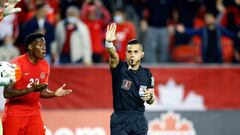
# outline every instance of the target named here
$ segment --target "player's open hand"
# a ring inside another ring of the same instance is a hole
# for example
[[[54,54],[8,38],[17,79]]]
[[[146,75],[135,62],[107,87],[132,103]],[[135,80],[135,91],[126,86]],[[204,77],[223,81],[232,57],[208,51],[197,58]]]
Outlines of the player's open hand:
[[[15,5],[19,2],[21,1],[19,0],[8,0],[6,4],[5,2],[5,7],[3,11],[3,16],[5,16],[16,13],[21,11],[21,8],[15,8]]]
[[[64,96],[69,94],[73,91],[70,89],[65,89],[63,88],[67,85],[65,84],[62,85],[62,86],[55,91],[55,96]]]
[[[109,42],[111,42],[117,39],[116,33],[116,29],[117,27],[115,23],[111,23],[111,24],[107,26],[107,31],[105,36],[105,40]]]

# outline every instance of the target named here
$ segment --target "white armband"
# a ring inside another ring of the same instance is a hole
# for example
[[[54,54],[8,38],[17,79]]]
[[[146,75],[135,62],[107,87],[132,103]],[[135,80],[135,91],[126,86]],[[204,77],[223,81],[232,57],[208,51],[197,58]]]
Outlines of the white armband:
[[[109,49],[112,48],[114,48],[113,42],[105,41],[105,47]]]

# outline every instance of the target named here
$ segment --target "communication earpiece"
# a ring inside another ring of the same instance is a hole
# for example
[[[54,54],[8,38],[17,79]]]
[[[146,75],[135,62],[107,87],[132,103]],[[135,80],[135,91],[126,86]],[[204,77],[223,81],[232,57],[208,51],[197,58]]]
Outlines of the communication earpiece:
[[[144,56],[144,53],[143,51],[141,58],[145,57]]]

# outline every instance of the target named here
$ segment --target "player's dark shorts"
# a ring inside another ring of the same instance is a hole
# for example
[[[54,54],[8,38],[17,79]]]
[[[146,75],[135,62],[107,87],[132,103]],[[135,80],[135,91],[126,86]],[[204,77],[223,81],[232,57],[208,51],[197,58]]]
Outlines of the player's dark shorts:
[[[148,128],[148,124],[143,112],[127,112],[123,111],[125,112],[114,112],[111,116],[111,122],[110,127],[111,131],[111,135],[147,135]]]

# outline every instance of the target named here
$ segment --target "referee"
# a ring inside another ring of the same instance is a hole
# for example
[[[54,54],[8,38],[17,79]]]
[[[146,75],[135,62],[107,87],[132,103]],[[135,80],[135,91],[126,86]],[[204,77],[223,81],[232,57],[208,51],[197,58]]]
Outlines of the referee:
[[[138,41],[134,39],[129,41],[126,50],[126,62],[120,61],[119,57],[113,44],[113,41],[117,39],[116,32],[116,23],[111,23],[113,24],[108,25],[106,34],[105,39],[105,46],[108,52],[109,56],[109,63],[111,71],[112,77],[113,105],[114,111],[111,117],[111,122],[110,127],[111,131],[111,135],[147,135],[148,128],[148,124],[146,119],[144,115],[145,108],[144,103],[152,104],[154,101],[154,80],[151,73],[149,69],[143,68],[140,64],[141,60],[144,56],[143,47]]]

